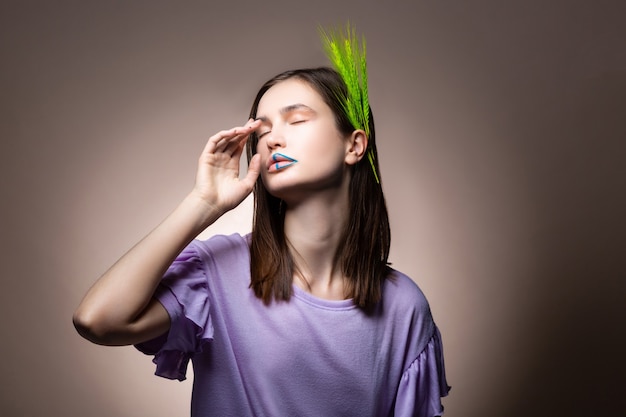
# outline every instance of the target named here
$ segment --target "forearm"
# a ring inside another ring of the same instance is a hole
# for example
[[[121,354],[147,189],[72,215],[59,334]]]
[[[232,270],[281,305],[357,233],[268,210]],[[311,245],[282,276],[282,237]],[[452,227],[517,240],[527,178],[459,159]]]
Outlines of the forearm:
[[[145,311],[151,300],[158,284],[164,273],[179,253],[203,230],[217,219],[222,213],[191,193],[164,221],[116,262],[89,290],[73,316],[78,331],[85,337],[98,343],[117,344],[117,338],[124,339],[124,334],[142,332],[151,325],[151,318],[145,316]],[[114,340],[110,340],[110,335],[115,335]]]
[[[256,154],[250,162],[247,174],[239,179],[239,161],[248,136],[261,124],[251,119],[243,126],[218,132],[209,139],[199,159],[194,189],[165,220],[114,264],[90,289],[74,314],[73,320],[79,334],[96,343],[112,345],[134,343],[154,337],[169,329],[169,317],[163,307],[152,298],[160,280],[177,255],[201,232],[224,213],[240,204],[252,191],[260,170],[260,158]]]

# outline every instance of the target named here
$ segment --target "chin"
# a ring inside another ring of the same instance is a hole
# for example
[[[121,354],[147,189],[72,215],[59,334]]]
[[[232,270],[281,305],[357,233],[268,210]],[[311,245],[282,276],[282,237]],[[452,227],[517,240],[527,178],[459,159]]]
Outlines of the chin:
[[[331,192],[335,192],[341,189],[345,182],[349,181],[344,172],[338,170],[327,172],[306,172],[309,175],[302,175],[308,170],[294,169],[300,167],[293,167],[281,172],[270,173],[265,171],[261,177],[265,188],[272,196],[287,201],[295,199],[305,198],[314,194]]]
[[[295,184],[268,184],[264,182],[265,187],[269,194],[276,198],[283,200],[288,201],[292,199],[302,191],[302,187]]]

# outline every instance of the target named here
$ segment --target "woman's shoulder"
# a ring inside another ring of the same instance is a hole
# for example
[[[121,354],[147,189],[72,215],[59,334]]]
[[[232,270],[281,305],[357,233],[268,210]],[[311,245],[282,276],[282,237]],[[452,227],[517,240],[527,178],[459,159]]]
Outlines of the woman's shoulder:
[[[386,317],[386,323],[399,327],[401,334],[406,334],[405,367],[413,361],[426,347],[436,333],[436,326],[426,297],[416,282],[404,273],[392,269],[383,287],[382,311]]]
[[[427,299],[423,292],[418,285],[412,278],[397,270],[390,268],[388,276],[384,283],[383,290],[383,300],[386,304],[390,304],[404,310],[411,309],[418,313],[426,313],[430,314],[430,307]]]
[[[244,253],[249,253],[249,235],[242,235],[238,233],[234,233],[229,235],[218,234],[212,236],[204,240],[195,239],[188,247],[196,251],[197,251],[200,256],[204,257],[208,256],[213,258],[234,257],[238,259]]]

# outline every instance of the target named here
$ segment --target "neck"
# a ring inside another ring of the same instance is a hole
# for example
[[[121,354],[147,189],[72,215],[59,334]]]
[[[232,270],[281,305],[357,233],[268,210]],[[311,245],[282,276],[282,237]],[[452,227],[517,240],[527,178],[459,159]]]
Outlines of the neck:
[[[337,264],[336,254],[342,237],[348,211],[348,204],[347,191],[336,195],[317,195],[313,198],[288,206],[285,213],[285,235],[289,243],[297,270],[294,276],[294,283],[303,289],[321,298],[334,299],[345,299],[344,281],[341,266]]]

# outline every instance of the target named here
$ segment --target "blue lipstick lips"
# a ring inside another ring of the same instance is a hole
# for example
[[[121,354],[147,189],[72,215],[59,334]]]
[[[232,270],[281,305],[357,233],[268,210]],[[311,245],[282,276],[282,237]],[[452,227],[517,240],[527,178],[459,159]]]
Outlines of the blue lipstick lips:
[[[292,165],[298,162],[297,160],[284,154],[280,153],[275,153],[272,155],[272,159],[274,163],[274,168],[277,170],[283,169]]]

